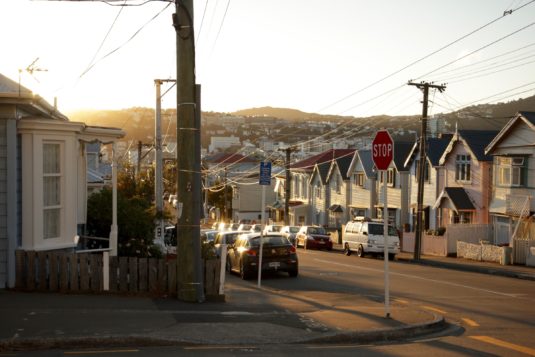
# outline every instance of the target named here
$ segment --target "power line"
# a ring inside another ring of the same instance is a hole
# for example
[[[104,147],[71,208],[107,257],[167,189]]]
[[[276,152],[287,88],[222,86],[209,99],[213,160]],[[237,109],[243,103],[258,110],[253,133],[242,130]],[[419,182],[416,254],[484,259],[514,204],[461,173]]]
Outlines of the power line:
[[[321,112],[337,104],[350,98],[359,93],[376,85],[413,66],[455,44],[476,33],[489,26],[502,19],[507,15],[511,14],[535,2],[535,0],[531,0],[531,1],[515,9],[505,12],[499,17],[479,27],[465,35],[462,36],[438,49],[416,60],[401,68],[374,82],[332,103],[324,107],[316,112]],[[424,75],[417,78],[425,77],[427,75]]]

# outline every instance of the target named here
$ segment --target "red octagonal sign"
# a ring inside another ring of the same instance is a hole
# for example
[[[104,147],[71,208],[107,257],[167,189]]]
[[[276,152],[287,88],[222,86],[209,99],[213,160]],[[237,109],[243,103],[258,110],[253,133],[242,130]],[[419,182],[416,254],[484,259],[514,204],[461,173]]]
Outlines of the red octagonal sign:
[[[375,137],[372,142],[372,155],[373,161],[378,170],[387,170],[393,158],[394,152],[394,146],[393,141],[388,131],[382,130],[377,132]]]

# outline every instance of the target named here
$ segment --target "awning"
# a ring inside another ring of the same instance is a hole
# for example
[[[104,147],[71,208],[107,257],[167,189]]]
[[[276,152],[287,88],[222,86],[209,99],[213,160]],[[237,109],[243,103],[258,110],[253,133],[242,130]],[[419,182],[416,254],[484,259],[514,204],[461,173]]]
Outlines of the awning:
[[[343,209],[341,205],[337,204],[334,204],[329,207],[329,209],[330,211],[335,212],[342,213],[343,211]]]
[[[454,210],[455,212],[464,211],[472,211],[476,209],[472,201],[466,191],[461,187],[446,187],[441,193],[438,198],[434,205],[433,209],[440,208],[448,208]]]
[[[279,201],[278,200],[276,201],[271,205],[268,205],[268,208],[273,209],[279,209],[283,208],[283,204]]]

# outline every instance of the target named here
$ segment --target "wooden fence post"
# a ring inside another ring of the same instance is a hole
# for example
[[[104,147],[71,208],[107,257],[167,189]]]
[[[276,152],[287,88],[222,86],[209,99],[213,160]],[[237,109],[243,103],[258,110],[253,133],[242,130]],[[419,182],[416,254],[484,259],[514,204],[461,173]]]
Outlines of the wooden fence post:
[[[47,282],[48,275],[47,272],[47,252],[41,251],[37,253],[38,263],[37,265],[38,269],[38,285],[37,287],[39,291],[44,291],[48,289]]]
[[[147,292],[148,290],[148,265],[147,258],[139,258],[138,261],[139,271],[138,275],[139,285],[139,290],[142,292]]]
[[[78,255],[79,260],[80,272],[80,289],[83,291],[89,291],[90,289],[89,263],[89,257],[87,253],[83,253]]]
[[[15,285],[17,289],[25,289],[26,287],[26,252],[22,250],[16,250],[15,254],[16,264],[16,283]]]
[[[110,257],[110,292],[114,292],[118,291],[118,277],[117,273],[118,263],[118,258],[117,256],[114,256]]]
[[[58,254],[54,252],[50,252],[48,255],[49,259],[49,290],[52,291],[58,291],[58,285],[59,287],[58,278],[58,272],[59,274],[58,265]]]
[[[129,286],[128,291],[131,292],[137,293],[138,291],[138,258],[134,257],[128,257],[128,268]]]
[[[27,260],[26,289],[32,292],[35,288],[35,270],[36,270],[35,266],[35,262],[36,252],[34,251],[28,251],[27,254]]]

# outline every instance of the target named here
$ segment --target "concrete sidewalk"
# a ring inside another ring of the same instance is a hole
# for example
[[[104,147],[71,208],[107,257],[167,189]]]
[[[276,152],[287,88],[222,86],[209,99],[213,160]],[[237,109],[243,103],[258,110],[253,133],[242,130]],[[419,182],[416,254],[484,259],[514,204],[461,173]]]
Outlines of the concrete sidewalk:
[[[288,343],[365,343],[412,338],[440,331],[447,327],[444,317],[392,301],[389,318],[385,318],[384,304],[381,299],[371,299],[365,296],[348,296],[332,294],[326,299],[303,292],[284,292],[264,287],[258,288],[254,282],[241,280],[237,277],[227,275],[226,290],[226,302],[186,303],[174,299],[110,295],[85,295],[42,293],[28,293],[0,290],[0,352],[24,349],[36,349],[158,345],[226,345]],[[395,258],[398,262],[424,265],[525,279],[535,280],[535,268],[522,266],[502,266],[498,264],[446,257],[423,256],[420,261],[414,263],[412,254],[402,252]],[[322,301],[336,301],[333,305]]]
[[[25,293],[0,290],[0,351],[37,349],[159,345],[229,345],[287,343],[366,343],[411,338],[443,330],[447,327],[443,317],[428,311],[418,310],[392,301],[390,318],[386,318],[383,301],[375,301],[363,296],[352,296],[350,301],[340,296],[336,305],[324,305],[316,299],[303,294],[298,296],[266,288],[259,288],[251,281],[242,281],[237,277],[232,276],[227,280],[226,302],[186,303],[173,299],[108,295],[83,295],[44,293]]]

